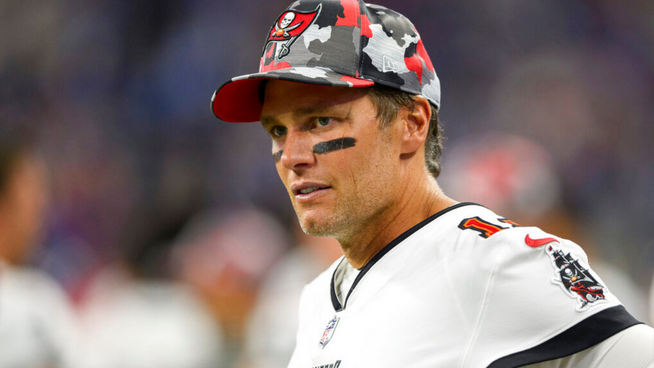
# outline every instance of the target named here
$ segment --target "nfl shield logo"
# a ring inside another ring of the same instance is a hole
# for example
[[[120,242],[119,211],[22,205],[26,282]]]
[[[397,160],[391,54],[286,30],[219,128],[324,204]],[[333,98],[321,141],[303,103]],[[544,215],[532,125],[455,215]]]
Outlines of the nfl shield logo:
[[[320,343],[321,348],[324,348],[327,344],[332,338],[337,325],[339,321],[340,317],[336,316],[334,316],[328,323],[322,336]]]

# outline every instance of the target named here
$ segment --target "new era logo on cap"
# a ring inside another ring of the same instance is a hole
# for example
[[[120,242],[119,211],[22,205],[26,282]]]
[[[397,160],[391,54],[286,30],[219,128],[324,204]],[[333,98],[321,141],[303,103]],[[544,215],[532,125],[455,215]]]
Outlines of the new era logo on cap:
[[[400,68],[398,64],[390,58],[388,56],[384,55],[382,58],[382,63],[383,67],[382,71],[385,73],[388,72],[392,72],[396,73],[400,71]]]
[[[412,23],[404,16],[390,9],[356,0],[298,0],[278,16],[268,32],[260,61],[259,72],[233,78],[218,89],[212,99],[212,110],[218,118],[231,122],[258,122],[261,109],[259,98],[259,85],[263,79],[279,79],[305,83],[349,87],[367,87],[377,84],[399,89],[408,93],[422,95],[435,105],[440,107],[440,83],[420,37]]]

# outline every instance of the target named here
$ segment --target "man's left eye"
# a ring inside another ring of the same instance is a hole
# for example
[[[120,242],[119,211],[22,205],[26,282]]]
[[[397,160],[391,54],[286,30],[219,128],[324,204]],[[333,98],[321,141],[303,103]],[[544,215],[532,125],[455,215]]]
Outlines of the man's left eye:
[[[333,120],[332,118],[324,117],[319,117],[317,118],[317,122],[320,126],[324,126],[322,127],[329,125],[332,121]]]

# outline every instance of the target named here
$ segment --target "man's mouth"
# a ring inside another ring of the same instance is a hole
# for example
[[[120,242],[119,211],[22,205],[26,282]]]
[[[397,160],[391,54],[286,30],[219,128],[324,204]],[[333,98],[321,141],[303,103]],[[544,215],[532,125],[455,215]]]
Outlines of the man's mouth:
[[[308,194],[320,189],[325,189],[329,187],[308,187],[310,188],[301,189],[300,192],[302,194]]]
[[[330,189],[331,187],[327,185],[315,183],[304,183],[306,184],[295,185],[291,187],[292,191],[295,196],[308,196],[313,193],[317,194],[322,191],[326,189]]]

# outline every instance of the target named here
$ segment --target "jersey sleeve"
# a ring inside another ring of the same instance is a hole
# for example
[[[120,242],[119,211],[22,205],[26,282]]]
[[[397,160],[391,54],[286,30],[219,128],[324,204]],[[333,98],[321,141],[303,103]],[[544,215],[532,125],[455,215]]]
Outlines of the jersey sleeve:
[[[485,271],[487,286],[481,299],[482,304],[469,344],[468,357],[482,358],[485,366],[494,368],[520,366],[565,357],[593,346],[629,327],[639,323],[625,309],[599,277],[589,266],[587,256],[579,246],[570,241],[553,236],[533,227],[517,227],[493,234],[479,251]]]
[[[642,368],[654,368],[654,328],[641,324],[628,328],[592,347],[580,352],[564,358],[529,365],[524,368],[569,368],[582,367],[605,368],[621,367]]]

